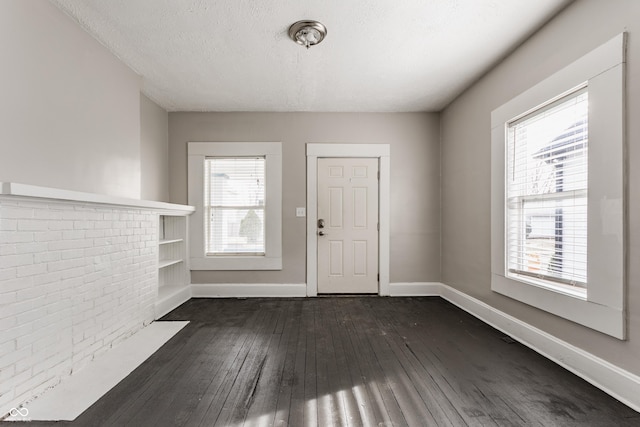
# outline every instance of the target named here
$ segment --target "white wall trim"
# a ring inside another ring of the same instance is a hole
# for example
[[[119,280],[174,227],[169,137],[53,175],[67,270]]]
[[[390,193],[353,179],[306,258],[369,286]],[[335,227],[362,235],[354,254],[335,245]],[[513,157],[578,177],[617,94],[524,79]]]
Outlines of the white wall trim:
[[[282,270],[282,144],[278,142],[188,142],[188,200],[196,209],[190,221],[189,247],[190,251],[190,262],[192,270]],[[204,185],[205,181],[204,170],[205,159],[209,156],[250,156],[264,156],[266,160],[266,194],[265,215],[266,219],[265,232],[265,254],[261,256],[213,256],[205,254]]]
[[[523,344],[575,374],[640,413],[640,377],[614,365],[596,356],[555,337],[520,320],[494,308],[483,302],[441,283],[441,297]]]
[[[320,157],[390,157],[390,144],[359,144],[337,143],[306,143],[306,150],[307,156]]]
[[[389,283],[390,277],[389,273],[390,259],[390,144],[355,144],[321,143],[307,143],[306,147],[307,165],[307,273],[306,296],[317,296],[317,194],[317,158],[322,157],[370,157],[379,159],[379,170],[380,174],[379,189],[379,221],[380,225],[379,236],[379,295],[384,296],[390,295]]]
[[[213,283],[215,284],[191,284],[191,292],[193,298],[227,298],[250,297],[306,297],[306,286],[304,283],[298,284],[224,284]]]
[[[442,284],[438,282],[410,282],[406,283],[389,283],[389,296],[395,297],[410,296],[440,296],[441,294]]]

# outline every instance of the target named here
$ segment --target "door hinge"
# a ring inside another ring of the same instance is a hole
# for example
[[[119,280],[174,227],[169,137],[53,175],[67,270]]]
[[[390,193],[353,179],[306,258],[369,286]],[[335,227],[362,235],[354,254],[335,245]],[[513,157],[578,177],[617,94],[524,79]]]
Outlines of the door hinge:
[[[380,276],[381,275],[377,274],[377,279],[378,283],[380,280]]]
[[[380,177],[380,171],[378,171],[377,174],[377,178],[379,181]]]
[[[377,227],[377,231],[380,231],[380,225],[378,222]]]

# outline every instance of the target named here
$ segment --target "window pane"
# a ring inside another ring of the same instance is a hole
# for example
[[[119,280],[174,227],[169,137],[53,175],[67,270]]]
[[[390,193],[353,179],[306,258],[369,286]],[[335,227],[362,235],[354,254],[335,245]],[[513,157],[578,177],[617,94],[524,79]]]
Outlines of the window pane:
[[[264,254],[264,209],[258,209],[210,208],[210,223],[207,250],[207,254],[223,255],[240,254]]]
[[[587,229],[585,225],[587,216],[587,197],[576,197],[576,198],[545,200],[524,200],[520,209],[509,209],[509,252],[508,257],[510,270],[548,279],[556,279],[561,283],[584,286],[587,279]]]
[[[210,206],[226,206],[230,207],[247,206],[263,206],[265,198],[265,157],[260,158],[209,158],[204,161],[209,170],[207,175],[210,181],[208,199]]]
[[[509,272],[537,277],[544,280],[584,287],[587,282],[587,198],[588,176],[588,92],[584,89],[531,113],[508,126],[507,169],[507,262]]]
[[[205,208],[207,212],[205,217],[206,235],[206,252],[210,255],[251,254],[264,255],[265,249],[265,161],[265,157],[253,158],[238,157],[240,158],[206,158],[205,163]]]

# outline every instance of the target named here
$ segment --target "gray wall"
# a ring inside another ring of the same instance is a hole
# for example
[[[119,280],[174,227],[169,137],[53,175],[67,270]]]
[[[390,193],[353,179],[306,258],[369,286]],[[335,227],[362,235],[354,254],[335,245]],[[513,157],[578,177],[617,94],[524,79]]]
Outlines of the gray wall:
[[[636,0],[577,0],[444,110],[442,117],[442,275],[443,282],[492,306],[636,374],[640,374],[640,264],[636,260],[640,258],[640,180],[640,122],[634,118],[640,117],[640,2]],[[629,32],[627,79],[627,118],[629,227],[628,240],[628,286],[627,290],[629,339],[623,342],[491,292],[490,286],[490,115],[492,110],[624,30]]]
[[[278,141],[283,143],[283,270],[272,272],[192,272],[192,283],[306,283],[306,239],[305,218],[295,218],[295,208],[306,206],[306,166],[305,143],[388,143],[391,147],[391,282],[415,282],[440,281],[440,186],[439,115],[426,113],[406,114],[283,113],[169,113],[170,198],[173,203],[187,203],[186,143],[192,141],[228,142],[239,141]]]
[[[162,108],[141,93],[140,98],[140,149],[141,157],[140,161],[141,173],[141,198],[146,200],[169,201],[168,180],[168,113]]]
[[[47,1],[1,0],[0,5],[0,51],[2,55],[0,86],[0,180],[136,198],[140,197],[140,100],[139,96],[140,78],[69,18]]]

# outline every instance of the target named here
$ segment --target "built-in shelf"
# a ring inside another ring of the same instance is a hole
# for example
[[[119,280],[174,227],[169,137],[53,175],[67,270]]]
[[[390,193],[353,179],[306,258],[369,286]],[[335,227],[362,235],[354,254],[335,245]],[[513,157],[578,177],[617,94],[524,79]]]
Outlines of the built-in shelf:
[[[158,295],[155,306],[156,312],[156,318],[159,318],[191,297],[190,282],[186,241],[187,237],[187,220],[186,215],[177,215],[161,214],[158,218]]]
[[[183,239],[171,239],[169,240],[161,240],[159,241],[159,245],[162,245],[176,243],[182,242],[185,240]]]
[[[158,266],[159,270],[160,269],[183,262],[183,260],[181,259],[176,259],[174,260],[163,260],[159,261]]]

